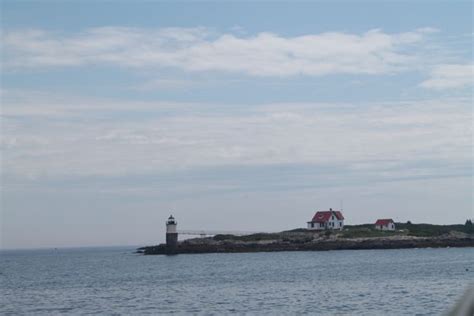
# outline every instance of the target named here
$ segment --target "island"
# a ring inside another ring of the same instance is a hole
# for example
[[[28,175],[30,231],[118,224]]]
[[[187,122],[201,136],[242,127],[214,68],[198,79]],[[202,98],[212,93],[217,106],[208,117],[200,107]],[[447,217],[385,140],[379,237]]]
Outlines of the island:
[[[429,248],[460,247],[474,247],[474,228],[472,223],[469,219],[465,224],[451,225],[413,224],[409,222],[405,223],[396,223],[397,230],[386,231],[377,229],[373,224],[355,225],[345,225],[341,230],[326,230],[296,229],[274,233],[259,233],[241,236],[220,234],[210,237],[194,238],[176,242],[172,247],[163,244],[138,248],[136,252],[148,255],[192,254],[203,253],[232,253],[255,252],[294,251],[317,251],[340,250],[375,249]]]

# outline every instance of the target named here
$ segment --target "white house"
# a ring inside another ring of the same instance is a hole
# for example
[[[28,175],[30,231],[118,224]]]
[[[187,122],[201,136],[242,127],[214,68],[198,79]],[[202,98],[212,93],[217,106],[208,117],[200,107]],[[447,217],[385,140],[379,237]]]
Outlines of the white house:
[[[378,219],[375,224],[375,229],[382,230],[386,230],[391,231],[395,230],[395,224],[393,220],[391,219]]]
[[[342,229],[344,226],[344,217],[340,211],[333,211],[331,207],[329,211],[317,211],[313,217],[311,221],[307,222],[308,225],[307,228],[313,230],[337,229]]]

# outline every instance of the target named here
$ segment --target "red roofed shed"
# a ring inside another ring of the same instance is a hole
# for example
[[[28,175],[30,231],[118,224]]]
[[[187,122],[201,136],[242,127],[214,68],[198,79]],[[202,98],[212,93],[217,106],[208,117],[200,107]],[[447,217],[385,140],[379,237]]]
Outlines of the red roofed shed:
[[[381,230],[395,230],[395,224],[393,220],[391,219],[378,219],[375,224],[375,228]]]

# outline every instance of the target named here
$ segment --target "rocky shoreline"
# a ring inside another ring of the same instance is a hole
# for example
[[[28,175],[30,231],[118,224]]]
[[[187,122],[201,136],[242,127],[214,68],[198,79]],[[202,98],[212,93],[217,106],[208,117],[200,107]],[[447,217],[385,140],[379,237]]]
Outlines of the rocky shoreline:
[[[284,234],[278,235],[279,238],[271,239],[256,238],[253,240],[250,238],[239,238],[232,236],[201,238],[190,239],[178,243],[177,247],[169,250],[165,244],[144,247],[137,249],[137,252],[147,255],[179,254],[224,253],[263,252],[288,251],[317,251],[340,250],[383,249],[426,248],[469,247],[474,247],[474,235],[470,234],[456,233],[433,237],[400,236],[400,235],[381,237],[357,238],[342,238],[337,236],[329,236],[304,233]]]

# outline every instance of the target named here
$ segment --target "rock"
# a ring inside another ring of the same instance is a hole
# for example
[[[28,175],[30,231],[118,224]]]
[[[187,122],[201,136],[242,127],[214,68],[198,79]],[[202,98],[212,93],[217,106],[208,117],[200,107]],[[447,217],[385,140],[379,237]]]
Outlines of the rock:
[[[360,238],[346,239],[348,238],[327,238],[309,239],[295,238],[276,240],[237,241],[227,240],[218,242],[208,239],[202,239],[200,242],[196,240],[188,240],[179,243],[174,253],[221,253],[244,252],[261,252],[284,251],[317,251],[351,249],[388,249],[411,248],[423,248],[430,247],[434,248],[445,247],[474,247],[474,236],[470,235],[451,235],[447,236],[431,237],[396,236],[384,237]],[[141,248],[146,255],[155,254],[167,254],[167,250],[165,245],[160,245],[156,246],[146,247]]]

